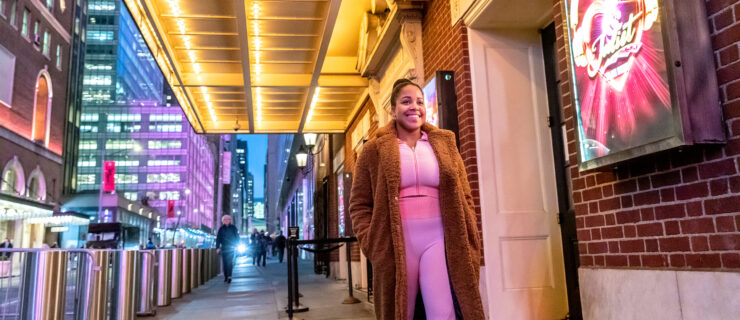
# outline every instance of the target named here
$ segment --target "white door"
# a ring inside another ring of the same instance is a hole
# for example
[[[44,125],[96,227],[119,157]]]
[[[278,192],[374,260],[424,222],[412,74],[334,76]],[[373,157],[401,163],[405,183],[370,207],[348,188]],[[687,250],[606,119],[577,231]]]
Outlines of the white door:
[[[474,98],[485,259],[487,309],[491,319],[562,319],[568,312],[560,231],[557,221],[558,209],[551,140],[547,121],[548,111],[544,63],[540,37],[537,30],[498,30],[480,31],[470,29],[469,37]]]

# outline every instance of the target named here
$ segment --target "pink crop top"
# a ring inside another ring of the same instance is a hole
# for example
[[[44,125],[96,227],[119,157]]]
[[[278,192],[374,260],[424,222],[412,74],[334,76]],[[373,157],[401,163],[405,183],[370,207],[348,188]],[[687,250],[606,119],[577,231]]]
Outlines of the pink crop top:
[[[426,132],[422,132],[422,137],[417,142],[415,148],[412,149],[409,145],[398,138],[400,156],[401,172],[400,200],[402,218],[407,218],[411,217],[418,218],[439,216],[439,169],[436,156],[428,139]]]

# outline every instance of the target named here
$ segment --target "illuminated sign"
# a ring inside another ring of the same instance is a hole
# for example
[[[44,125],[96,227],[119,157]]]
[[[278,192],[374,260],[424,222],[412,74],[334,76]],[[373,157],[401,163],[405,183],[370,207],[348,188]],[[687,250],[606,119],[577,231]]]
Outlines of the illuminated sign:
[[[652,142],[669,138],[674,135],[673,112],[659,10],[658,0],[612,0],[582,1],[574,0],[568,2],[568,28],[576,96],[581,157],[582,163]]]
[[[646,154],[697,143],[717,143],[725,140],[723,129],[709,33],[702,9],[703,1],[693,0],[678,1],[674,0],[564,0],[564,5],[570,53],[571,79],[575,102],[581,171],[613,164]],[[690,34],[678,30],[691,30]],[[686,19],[692,15],[698,19]]]
[[[108,192],[113,192],[115,189],[115,161],[106,161],[104,164],[104,173],[103,178],[104,182],[103,191]]]

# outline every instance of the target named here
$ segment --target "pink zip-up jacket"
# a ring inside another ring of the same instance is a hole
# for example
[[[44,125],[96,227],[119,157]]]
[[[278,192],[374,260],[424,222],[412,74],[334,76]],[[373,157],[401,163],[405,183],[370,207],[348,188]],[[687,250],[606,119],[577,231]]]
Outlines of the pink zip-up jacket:
[[[439,201],[439,168],[437,160],[431,145],[428,140],[427,133],[422,130],[422,137],[417,141],[416,146],[412,148],[402,140],[398,139],[401,165],[400,206],[400,210],[402,219],[424,219],[441,217],[441,211]]]

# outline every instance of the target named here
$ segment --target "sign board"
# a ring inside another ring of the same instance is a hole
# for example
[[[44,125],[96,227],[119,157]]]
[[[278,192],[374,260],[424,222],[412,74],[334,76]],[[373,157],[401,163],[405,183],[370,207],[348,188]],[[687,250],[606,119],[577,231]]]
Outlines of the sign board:
[[[298,239],[299,235],[299,227],[288,227],[288,238],[294,239]]]
[[[115,161],[107,161],[104,163],[103,182],[103,191],[107,192],[111,192],[115,191]]]
[[[711,47],[705,55],[703,44],[710,44],[708,31],[701,25],[705,19],[703,15],[696,25],[691,25],[693,19],[676,18],[692,11],[697,1],[679,2],[681,14],[665,11],[666,3],[674,0],[564,0],[573,89],[576,106],[576,133],[579,139],[580,170],[596,168],[675,147],[697,143],[717,143],[724,140],[716,81],[709,76],[714,74]],[[677,30],[692,30],[692,41],[674,41],[684,36]]]
[[[175,200],[168,200],[167,203],[167,217],[170,218],[174,218],[175,216]]]

